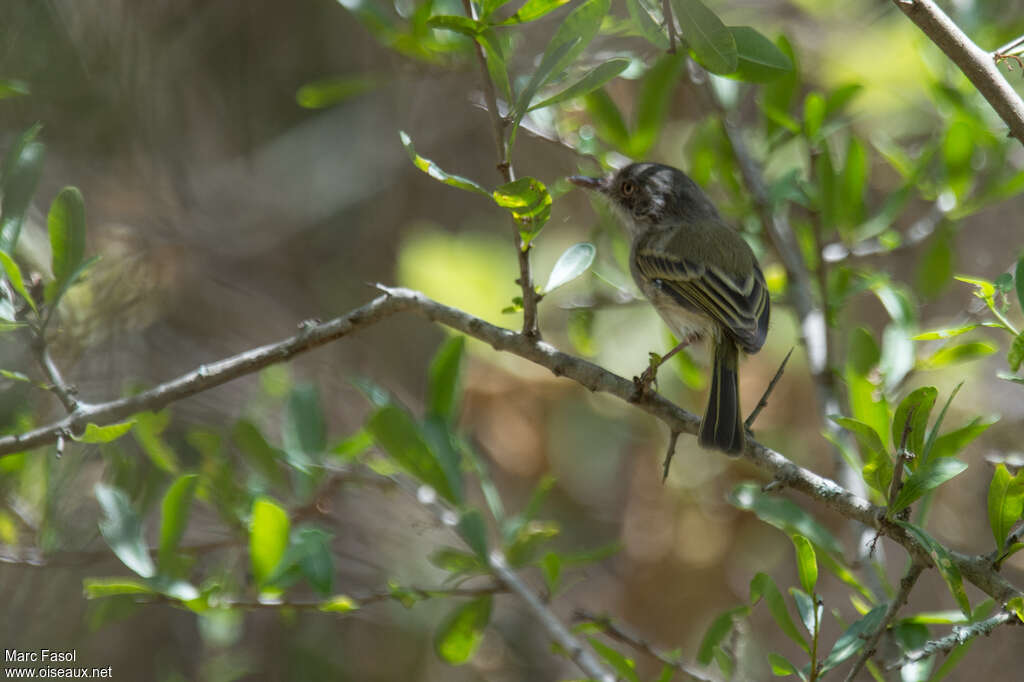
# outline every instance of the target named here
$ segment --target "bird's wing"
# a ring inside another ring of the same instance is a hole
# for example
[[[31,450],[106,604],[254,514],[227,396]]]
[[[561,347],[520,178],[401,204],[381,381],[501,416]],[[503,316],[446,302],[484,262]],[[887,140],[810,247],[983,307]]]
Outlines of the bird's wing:
[[[763,275],[755,263],[752,273],[740,281],[716,266],[649,251],[641,251],[636,254],[637,266],[642,274],[659,284],[663,291],[673,297],[684,307],[704,312],[720,324],[746,352],[755,352],[761,348],[766,337],[770,311],[769,296]]]

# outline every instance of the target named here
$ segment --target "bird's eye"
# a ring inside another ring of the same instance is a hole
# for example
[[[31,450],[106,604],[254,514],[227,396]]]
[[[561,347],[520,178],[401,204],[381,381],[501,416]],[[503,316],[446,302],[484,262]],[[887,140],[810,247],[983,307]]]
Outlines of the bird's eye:
[[[624,181],[620,188],[622,194],[627,197],[633,195],[637,188],[633,182],[629,181]]]

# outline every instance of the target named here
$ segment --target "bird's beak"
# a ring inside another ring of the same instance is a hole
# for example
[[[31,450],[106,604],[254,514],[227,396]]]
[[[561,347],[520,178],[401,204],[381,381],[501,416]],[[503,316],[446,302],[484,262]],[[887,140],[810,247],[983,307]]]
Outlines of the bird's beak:
[[[607,188],[607,182],[605,178],[584,176],[575,175],[567,177],[569,181],[578,186],[590,190],[604,193]]]

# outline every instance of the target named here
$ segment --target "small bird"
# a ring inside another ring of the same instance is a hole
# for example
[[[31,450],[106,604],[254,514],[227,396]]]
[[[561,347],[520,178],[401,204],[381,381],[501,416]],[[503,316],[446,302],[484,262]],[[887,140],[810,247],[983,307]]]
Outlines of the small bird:
[[[679,345],[636,379],[640,392],[646,391],[661,363],[695,340],[707,339],[713,348],[713,371],[708,404],[700,428],[698,443],[703,447],[737,455],[745,445],[745,430],[739,404],[738,385],[738,349],[755,354],[764,344],[769,323],[770,303],[766,284],[753,252],[741,235],[725,223],[713,203],[693,180],[675,167],[648,162],[630,164],[609,178],[573,176],[568,179],[577,185],[600,193],[609,199],[631,240],[630,269],[636,283],[680,341]]]

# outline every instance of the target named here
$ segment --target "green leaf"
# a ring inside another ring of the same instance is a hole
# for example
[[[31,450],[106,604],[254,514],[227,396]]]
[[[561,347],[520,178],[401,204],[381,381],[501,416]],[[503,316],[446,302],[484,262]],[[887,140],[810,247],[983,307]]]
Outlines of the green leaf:
[[[520,226],[520,233],[524,248],[537,236],[550,217],[552,200],[544,184],[535,178],[523,177],[495,189],[492,195],[495,202],[500,206],[509,210],[513,217]]]
[[[710,72],[720,74],[727,74],[736,71],[738,67],[737,45],[732,33],[723,23],[718,16],[698,0],[671,0],[678,20],[681,34],[688,44],[696,60]]]
[[[119,438],[128,432],[135,425],[135,420],[100,427],[92,423],[87,423],[84,433],[80,436],[73,436],[74,441],[85,443],[104,443],[111,442]]]
[[[999,419],[996,415],[987,417],[977,417],[964,426],[937,437],[932,448],[929,458],[937,458],[948,457],[959,453],[972,441],[984,432]]]
[[[442,547],[431,554],[428,559],[431,563],[441,569],[454,574],[465,574],[484,573],[488,572],[488,567],[476,554],[449,547]]]
[[[541,559],[539,563],[539,567],[544,578],[548,593],[552,595],[556,594],[558,590],[562,567],[562,560],[561,556],[553,552],[547,552]]]
[[[584,242],[576,244],[566,249],[555,264],[542,293],[546,294],[581,276],[590,266],[594,260],[596,249],[593,244]]]
[[[330,594],[333,586],[334,566],[329,544],[331,539],[331,534],[321,529],[313,527],[306,527],[299,530],[290,549],[300,573],[315,590],[322,595]]]
[[[904,509],[930,490],[935,488],[966,470],[967,464],[950,457],[944,458],[933,458],[928,462],[918,468],[905,480],[890,509],[890,513],[894,514]]]
[[[476,509],[470,509],[462,514],[457,525],[459,535],[484,563],[488,562],[486,525],[480,511]]]
[[[428,372],[427,403],[428,413],[438,417],[449,423],[453,423],[458,413],[458,407],[461,396],[461,389],[460,385],[462,360],[464,353],[465,337],[460,335],[447,339],[437,350],[431,362]]]
[[[132,432],[136,440],[153,463],[162,470],[169,473],[178,473],[179,465],[175,453],[160,435],[169,425],[171,416],[169,410],[164,410],[158,413],[148,412],[137,413],[134,417],[135,427]]]
[[[369,75],[360,75],[331,77],[309,83],[300,87],[296,94],[296,101],[299,106],[308,109],[320,109],[329,107],[363,94],[372,90],[381,84],[380,79]]]
[[[613,648],[606,645],[596,638],[591,637],[587,639],[598,655],[614,669],[617,674],[617,679],[623,679],[629,682],[640,682],[639,678],[635,670],[636,666],[635,661],[629,658]]]
[[[464,489],[462,471],[462,456],[461,450],[465,448],[457,444],[450,423],[436,415],[428,414],[422,425],[422,433],[429,449],[434,455],[443,473],[451,493],[451,501],[460,505],[464,500]]]
[[[474,191],[482,194],[489,195],[488,191],[474,181],[445,172],[432,161],[417,154],[413,146],[411,139],[404,131],[400,131],[400,139],[415,166],[433,178],[448,185],[469,191]]]
[[[998,351],[998,347],[991,343],[979,341],[941,348],[923,362],[923,368],[928,369],[938,369],[951,365],[974,360],[994,354]]]
[[[741,483],[732,490],[729,496],[729,502],[738,508],[752,511],[763,521],[781,530],[789,535],[799,534],[807,538],[818,547],[836,556],[843,556],[842,546],[832,533],[811,515],[790,500],[765,494],[757,483]]]
[[[507,70],[505,51],[501,38],[493,29],[489,28],[477,36],[477,40],[486,52],[486,64],[489,76],[501,95],[508,101],[514,100]]]
[[[780,630],[806,651],[810,650],[807,642],[795,625],[787,609],[784,598],[773,579],[768,575],[762,572],[758,572],[751,581],[749,599],[751,607],[755,606],[757,602],[763,599]]]
[[[1020,472],[1015,476],[1011,476],[1003,463],[999,463],[995,468],[988,492],[988,515],[991,529],[1000,553],[1004,552],[1006,548],[1005,544],[1008,535],[1013,526],[1019,521],[1024,513],[1024,471]]]
[[[1024,310],[1024,254],[1022,254],[1017,263],[1015,269],[1014,279],[1017,298],[1021,309]]]
[[[408,473],[420,482],[430,486],[439,494],[450,502],[458,504],[458,500],[446,474],[435,452],[431,450],[421,429],[405,411],[392,404],[378,409],[368,420],[366,428],[380,447],[384,450]]]
[[[538,19],[569,2],[569,0],[527,0],[513,15],[497,25],[511,25],[524,23]]]
[[[671,99],[685,67],[686,59],[684,54],[663,55],[647,72],[640,82],[636,105],[634,133],[629,137],[627,152],[636,159],[642,157],[651,149],[662,129]]]
[[[854,136],[850,136],[847,147],[845,162],[839,178],[838,186],[840,230],[844,232],[864,221],[865,210],[864,197],[869,169],[869,163],[865,146]]]
[[[610,10],[610,0],[587,0],[569,13],[556,31],[546,48],[540,64],[520,94],[514,108],[515,114],[512,126],[514,132],[523,116],[529,108],[532,100],[537,91],[574,61],[597,34],[602,21]]]
[[[698,649],[697,662],[701,665],[709,665],[714,655],[713,650],[730,634],[736,619],[746,617],[751,610],[748,606],[743,605],[732,608],[720,614],[714,619],[706,630]]]
[[[862,649],[867,639],[881,625],[888,607],[887,603],[874,608],[861,618],[850,625],[847,629],[838,639],[819,669],[822,674],[838,665],[852,656]]]
[[[597,90],[585,96],[584,100],[586,109],[596,130],[597,136],[619,150],[626,150],[631,143],[630,136],[621,112],[616,104],[604,90]]]
[[[963,587],[961,574],[945,547],[936,541],[920,526],[896,519],[896,524],[902,527],[922,545],[928,552],[939,571],[951,593],[964,614],[969,616],[971,612],[970,605]]]
[[[731,76],[747,82],[765,82],[777,79],[795,70],[791,58],[771,41],[752,27],[746,26],[735,26],[728,28],[735,41],[738,59],[738,68]]]
[[[628,12],[635,29],[650,43],[662,50],[666,50],[669,46],[669,41],[660,21],[654,19],[648,10],[640,0],[626,0]]]
[[[995,310],[994,303],[995,288],[992,282],[979,278],[974,278],[963,276],[955,276],[954,279],[966,283],[973,285],[975,288],[973,293],[978,298],[982,299],[990,309]]]
[[[143,578],[152,578],[157,572],[143,537],[141,521],[124,491],[98,482],[94,488],[95,495],[103,512],[103,517],[99,523],[101,534],[116,556],[130,569]]]
[[[0,186],[3,195],[0,204],[0,250],[12,254],[19,237],[22,223],[38,184],[42,171],[45,155],[45,145],[33,140],[42,126],[37,125],[30,128],[18,138],[6,156]]]
[[[492,595],[486,595],[472,600],[452,610],[435,633],[434,644],[435,651],[440,659],[452,665],[461,665],[471,660],[482,642],[484,635],[484,630],[490,621],[492,605]]]
[[[1020,332],[1015,338],[1012,343],[1007,357],[1008,365],[1013,372],[1017,372],[1024,361],[1024,332]]]
[[[811,92],[805,97],[804,106],[803,126],[805,136],[812,141],[817,140],[825,119],[825,115],[826,105],[825,100],[821,93],[817,92]]]
[[[552,521],[538,521],[534,520],[521,526],[506,551],[506,557],[510,566],[519,567],[530,563],[534,560],[542,545],[557,536],[560,531],[558,524]]]
[[[876,454],[886,454],[887,450],[878,432],[870,425],[853,418],[845,417],[837,415],[829,415],[829,419],[851,432],[855,437],[865,453],[869,455]]]
[[[768,652],[768,659],[774,676],[786,676],[794,674],[799,674],[799,670],[789,661],[784,657],[779,654]]]
[[[20,372],[10,370],[0,369],[0,376],[11,381],[26,382],[31,382],[31,379],[26,375]]]
[[[344,613],[350,612],[360,608],[359,604],[353,598],[343,594],[334,596],[320,604],[319,610],[323,612]]]
[[[802,586],[807,594],[814,594],[818,575],[818,567],[814,549],[810,541],[806,538],[798,534],[794,534],[791,538],[795,548],[798,572]]]
[[[187,526],[189,511],[198,482],[198,476],[194,474],[186,474],[177,478],[168,489],[163,498],[161,505],[161,518],[159,551],[158,558],[160,566],[165,569],[170,563]]]
[[[326,448],[326,429],[323,409],[317,387],[311,383],[304,383],[294,387],[289,395],[284,423],[282,429],[283,443],[286,451],[290,457],[300,453],[299,461],[318,460]]]
[[[11,256],[4,251],[0,251],[0,264],[3,268],[8,280],[14,288],[17,293],[26,301],[33,310],[37,310],[36,304],[33,298],[29,293],[24,283],[24,280],[20,268]]]
[[[262,587],[273,574],[288,548],[290,522],[286,511],[269,497],[260,497],[253,502],[250,524],[249,547],[251,566],[255,582]]]
[[[877,344],[869,331],[861,327],[853,330],[849,340],[847,361],[844,375],[848,389],[851,412],[854,418],[873,427],[881,437],[890,432],[889,408],[884,396],[873,379],[880,357],[880,353]]]
[[[284,459],[284,453],[269,444],[261,431],[251,422],[247,420],[238,420],[232,430],[231,437],[250,465],[271,483],[284,483],[284,478],[281,464]]]
[[[585,95],[599,88],[626,69],[632,61],[625,58],[615,58],[604,63],[587,72],[581,79],[559,92],[541,101],[530,106],[526,111],[533,111]]]
[[[896,410],[892,425],[892,436],[894,448],[900,446],[909,415],[910,417],[910,430],[908,434],[906,445],[908,451],[919,457],[924,454],[924,447],[929,417],[937,396],[937,388],[929,386],[925,386],[914,390],[903,399]]]
[[[979,323],[972,323],[963,326],[932,331],[919,334],[914,336],[912,340],[942,340],[958,336],[973,330],[981,326]]]
[[[26,95],[30,94],[28,84],[19,80],[5,79],[0,81],[0,99]]]
[[[88,599],[92,599],[124,595],[155,594],[154,588],[142,581],[120,578],[84,578],[83,583],[84,596]]]
[[[798,613],[805,628],[813,638],[819,637],[816,633],[820,627],[821,621],[822,605],[816,601],[813,597],[800,589],[795,587],[790,587],[788,591],[793,598],[797,608]]]
[[[952,280],[954,269],[954,254],[953,231],[946,226],[936,230],[920,258],[916,271],[915,279],[916,285],[915,289],[925,298],[934,299],[947,289]]]
[[[483,23],[464,16],[452,15],[436,15],[429,18],[425,24],[431,28],[448,30],[462,34],[469,37],[474,38],[486,28]]]
[[[54,289],[60,293],[73,283],[72,279],[83,262],[85,249],[86,231],[84,198],[76,187],[65,187],[52,202],[48,216],[48,226],[52,256],[52,269],[55,279]],[[50,301],[55,304],[59,295]]]

